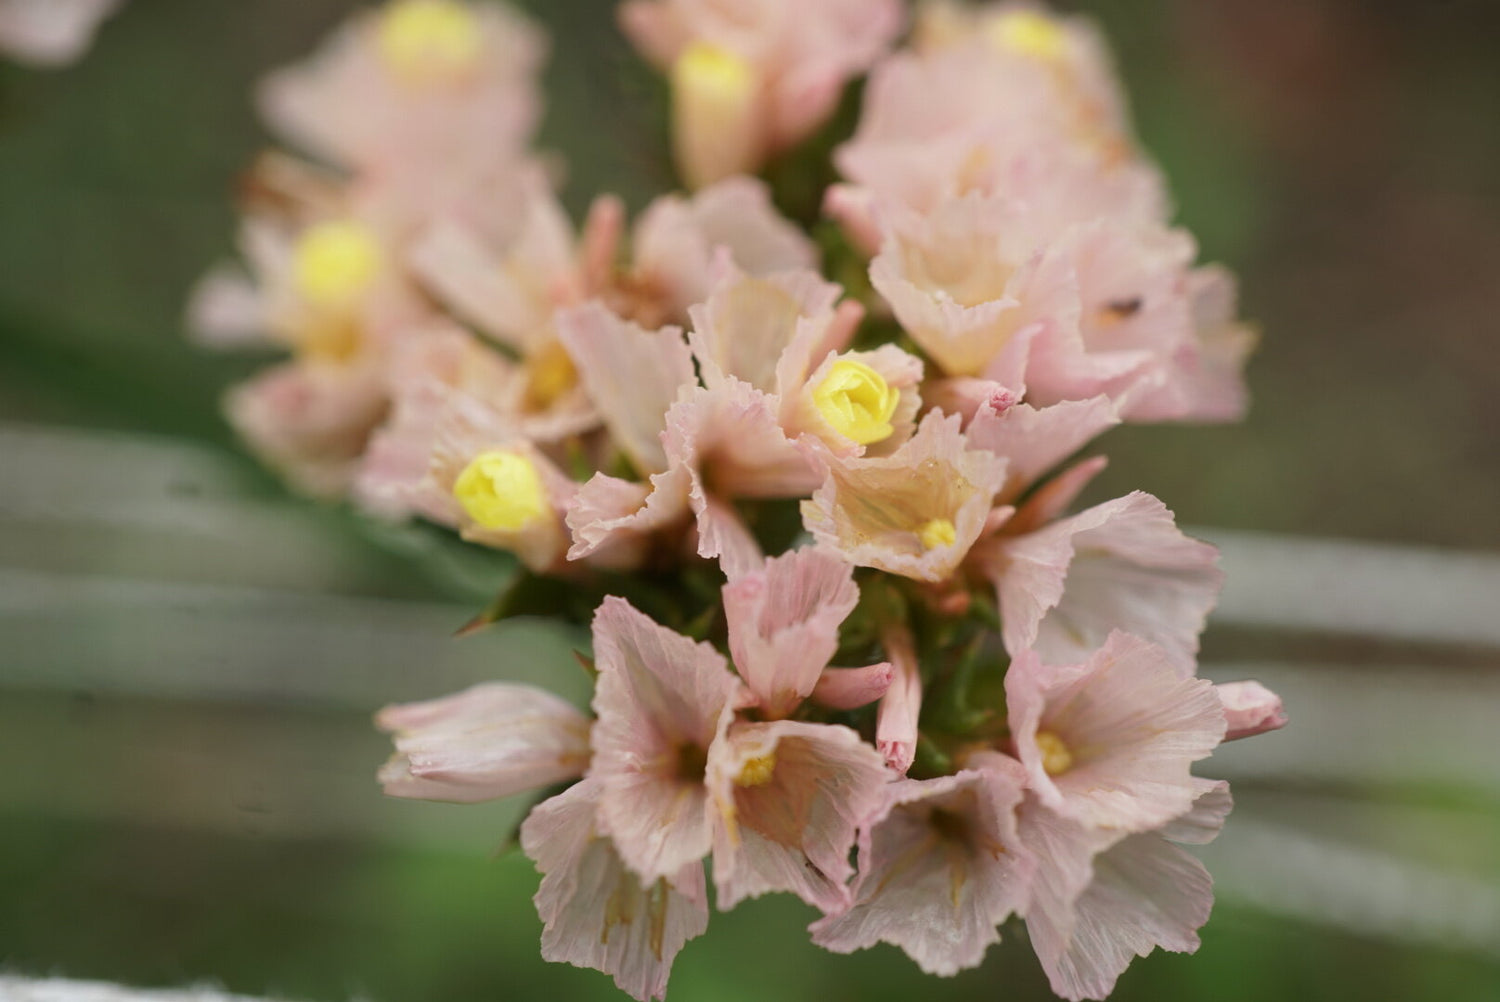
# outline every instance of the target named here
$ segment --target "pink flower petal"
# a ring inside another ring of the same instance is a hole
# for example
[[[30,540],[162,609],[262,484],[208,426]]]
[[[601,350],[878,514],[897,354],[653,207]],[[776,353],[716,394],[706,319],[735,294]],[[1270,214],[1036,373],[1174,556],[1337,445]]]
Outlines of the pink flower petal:
[[[593,706],[598,719],[593,736],[595,755],[591,773],[601,785],[600,818],[627,864],[647,881],[670,876],[707,854],[712,843],[711,812],[704,776],[709,748],[724,718],[731,714],[738,684],[723,658],[708,644],[698,644],[650,620],[618,597],[607,597],[594,618],[594,649],[599,675]]]

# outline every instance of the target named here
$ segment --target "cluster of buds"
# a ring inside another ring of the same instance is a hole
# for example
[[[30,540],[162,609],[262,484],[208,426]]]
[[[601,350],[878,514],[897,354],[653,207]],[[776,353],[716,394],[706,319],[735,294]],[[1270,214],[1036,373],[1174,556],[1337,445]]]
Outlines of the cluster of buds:
[[[708,924],[708,860],[718,909],[773,891],[791,892],[821,911],[812,940],[839,953],[892,942],[936,975],[976,966],[1006,920],[1020,919],[1058,995],[1101,999],[1136,954],[1193,950],[1212,902],[1209,875],[1180,845],[1213,839],[1230,807],[1227,786],[1190,773],[1219,743],[1281,726],[1280,700],[1253,681],[1216,686],[1195,676],[1199,636],[1222,583],[1214,548],[1183,535],[1163,503],[1142,492],[1067,514],[1105,461],[1074,455],[1119,422],[1235,420],[1246,406],[1240,370],[1252,343],[1227,272],[1197,266],[1192,238],[1168,225],[1162,177],[1135,146],[1104,46],[1089,24],[1024,4],[926,4],[913,19],[898,0],[628,0],[620,23],[670,81],[674,149],[687,192],[662,195],[630,223],[619,199],[601,195],[575,231],[531,142],[544,44],[536,27],[496,3],[396,0],[354,19],[310,63],[274,74],[260,93],[268,122],[317,162],[266,156],[246,183],[245,262],[206,277],[190,309],[197,331],[223,344],[268,337],[290,348],[290,360],[231,393],[228,412],[253,448],[299,487],[390,519],[421,518],[516,557],[525,570],[478,623],[538,607],[593,627],[591,714],[537,688],[500,682],[380,713],[398,751],[380,774],[390,795],[471,802],[548,789],[520,826],[519,844],[539,868],[543,956],[605,971],[636,999],[663,997],[674,955]],[[761,170],[817,177],[824,166],[798,145],[827,126],[849,81],[869,71],[858,125],[832,156],[842,180],[825,188],[820,243],[780,211]]]

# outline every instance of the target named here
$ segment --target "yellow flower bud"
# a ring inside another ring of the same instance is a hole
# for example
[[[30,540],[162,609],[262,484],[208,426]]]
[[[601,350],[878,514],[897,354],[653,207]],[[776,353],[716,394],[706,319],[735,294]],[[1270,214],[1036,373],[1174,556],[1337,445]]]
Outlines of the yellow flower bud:
[[[1029,10],[1015,10],[998,15],[989,26],[989,37],[1002,48],[1041,60],[1052,61],[1062,58],[1066,51],[1067,38],[1064,30],[1055,20],[1040,12]]]
[[[327,221],[308,228],[296,243],[293,253],[293,274],[297,291],[311,306],[324,311],[340,311],[352,308],[373,284],[381,270],[383,256],[379,241],[368,227],[353,221]]]
[[[453,495],[476,524],[485,529],[504,531],[519,531],[549,516],[551,511],[547,493],[535,464],[524,454],[506,451],[488,451],[474,458],[460,474],[453,487]]]
[[[418,85],[452,80],[471,71],[482,57],[483,39],[479,20],[466,4],[452,0],[394,0],[381,15],[378,32],[378,45],[381,56],[390,72],[408,82]]]
[[[1042,730],[1037,732],[1035,740],[1041,754],[1043,770],[1051,777],[1067,772],[1074,764],[1073,756],[1066,744],[1060,737],[1051,731]]]
[[[891,421],[900,399],[900,392],[892,388],[878,372],[865,364],[849,359],[840,359],[831,366],[828,374],[813,391],[813,401],[820,414],[837,433],[860,445],[876,444],[895,433]]]
[[[924,523],[917,531],[918,537],[924,548],[929,550],[953,545],[957,538],[955,525],[951,520],[943,518],[937,518]]]

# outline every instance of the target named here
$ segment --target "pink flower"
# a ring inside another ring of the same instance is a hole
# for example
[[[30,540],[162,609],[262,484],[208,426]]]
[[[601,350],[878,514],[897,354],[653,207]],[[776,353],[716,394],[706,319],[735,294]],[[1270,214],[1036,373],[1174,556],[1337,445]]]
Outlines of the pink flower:
[[[890,456],[842,460],[827,458],[825,482],[802,507],[804,524],[816,539],[857,566],[873,567],[918,580],[939,582],[952,574],[984,529],[996,492],[1005,480],[1005,461],[987,452],[969,448],[960,429],[960,419],[933,412],[924,418],[915,436]]]
[[[741,689],[722,656],[707,644],[697,644],[650,620],[621,598],[607,597],[596,614],[593,625],[595,658],[599,673],[593,704],[598,719],[593,736],[595,756],[590,774],[600,786],[599,817],[628,867],[648,882],[673,876],[708,853],[713,841],[713,813],[705,780],[710,744],[732,714]]]
[[[997,495],[998,503],[1014,502],[1028,489],[1100,434],[1119,423],[1118,407],[1106,397],[1100,396],[1085,400],[1061,402],[1041,409],[1023,403],[997,408],[990,400],[980,405],[966,428],[966,435],[972,447],[984,449],[1007,459],[1006,482]]]
[[[1107,215],[1122,218],[1164,220],[1166,202],[1159,173],[1136,157],[1128,142],[1113,126],[1080,120],[1078,102],[1046,60],[1012,58],[977,38],[965,44],[890,56],[872,71],[855,137],[836,151],[835,162],[851,183],[831,188],[825,205],[860,245],[874,251],[890,208],[903,206],[920,213],[931,212],[941,201],[971,193],[1002,196],[1029,205],[1045,218],[1081,221]]]
[[[643,880],[630,870],[598,821],[603,789],[597,780],[587,779],[533,809],[520,829],[522,848],[544,875],[534,901],[543,923],[542,956],[549,961],[596,969],[610,975],[620,989],[638,1000],[664,999],[671,964],[686,941],[704,932],[709,921],[702,863],[695,860],[666,877]]]
[[[0,52],[18,61],[40,67],[62,66],[77,61],[91,43],[98,25],[123,4],[123,0],[0,0]]]
[[[929,780],[902,780],[889,786],[884,812],[860,837],[859,872],[851,889],[852,905],[811,925],[814,942],[834,952],[849,953],[884,941],[900,947],[926,972],[946,976],[979,963],[989,945],[999,941],[997,925],[1012,913],[1025,911],[1036,861],[1017,838],[1014,811],[1022,796],[1020,767],[966,771]]]
[[[1225,714],[1210,682],[1181,675],[1158,647],[1117,630],[1087,661],[1071,666],[1045,666],[1033,652],[1017,653],[1004,679],[1010,731],[1030,788],[1045,807],[1088,826],[1127,832],[1149,831],[1186,812],[1197,795],[1190,769],[1193,762],[1209,756],[1225,735]]]
[[[837,302],[842,290],[809,270],[792,270],[755,278],[729,267],[706,302],[690,309],[694,326],[690,339],[706,387],[720,390],[733,377],[768,395],[785,436],[792,441],[810,434],[836,455],[888,454],[911,436],[921,401],[918,389],[924,371],[920,359],[890,344],[869,351],[845,351],[864,312],[854,301]]]
[[[460,407],[481,407],[491,411],[496,427],[512,421],[518,437],[546,444],[591,430],[599,420],[586,399],[538,413],[527,404],[527,373],[504,356],[458,329],[435,329],[405,341],[392,352],[389,381],[391,414],[369,442],[354,488],[356,499],[366,509],[392,518],[423,510],[446,510],[447,500],[435,505],[427,496],[436,485],[430,478],[434,454],[457,401]]]
[[[590,720],[569,703],[545,691],[526,685],[489,683],[440,699],[386,707],[375,717],[378,727],[395,735],[396,754],[378,774],[387,795],[421,799],[472,802],[494,799],[582,776],[588,764]]]
[[[1202,865],[1176,843],[1203,844],[1216,837],[1231,806],[1227,784],[1198,780],[1193,806],[1154,831],[1122,837],[1117,833],[1091,832],[1028,801],[1021,813],[1021,837],[1042,861],[1026,920],[1031,942],[1056,994],[1070,1000],[1105,999],[1134,956],[1146,956],[1158,946],[1173,952],[1195,952],[1199,945],[1197,931],[1207,920],[1212,907],[1212,879]]]
[[[228,391],[224,405],[229,421],[251,449],[263,461],[287,479],[295,489],[314,497],[333,498],[344,494],[354,476],[367,441],[385,413],[386,403],[380,372],[367,366],[356,367],[288,362],[265,371]]]
[[[724,251],[735,266],[752,276],[766,276],[777,272],[818,267],[818,251],[810,238],[775,209],[768,186],[757,178],[728,177],[686,196],[674,194],[659,196],[644,209],[635,226],[631,249],[633,267],[626,284],[658,297],[665,321],[681,322],[690,306],[704,301],[720,277],[715,262]]]
[[[671,326],[652,332],[616,316],[596,302],[557,314],[558,335],[569,354],[581,380],[616,444],[643,474],[660,473],[671,465],[662,441],[666,412],[696,380],[692,356],[681,330]]]
[[[753,0],[728,8],[711,0],[629,0],[620,11],[622,27],[649,59],[671,74],[674,106],[674,142],[679,167],[690,186],[698,187],[735,173],[755,172],[768,157],[807,137],[833,113],[845,82],[871,65],[902,27],[902,7],[893,0]]]
[[[1257,681],[1241,681],[1221,684],[1216,687],[1227,721],[1226,741],[1249,737],[1279,729],[1288,722],[1280,697]]]
[[[1137,491],[1027,534],[1000,539],[994,551],[981,557],[996,584],[1006,647],[1013,657],[1032,649],[1044,664],[1074,663],[1097,649],[1113,629],[1125,630],[1162,647],[1167,660],[1181,675],[1194,672],[1199,636],[1223,582],[1215,548],[1182,535],[1168,509],[1152,496]]]
[[[789,891],[826,912],[846,907],[850,897],[846,885],[854,870],[848,861],[858,830],[867,825],[883,806],[888,775],[879,754],[847,727],[789,721],[731,724],[710,749],[707,782],[721,814],[714,841],[714,874],[720,910],[728,910],[744,899],[775,891]]]
[[[372,174],[399,186],[465,184],[476,182],[500,165],[513,161],[525,147],[541,111],[536,77],[547,47],[538,30],[510,6],[449,0],[391,0],[379,9],[357,14],[304,63],[276,71],[263,82],[259,95],[260,110],[271,128],[308,153],[352,172]]]
[[[731,580],[723,589],[723,606],[728,625],[729,647],[737,670],[757,700],[762,713],[771,720],[787,716],[812,693],[839,646],[839,627],[858,603],[859,593],[853,581],[853,568],[834,554],[806,547],[766,561],[761,568]]]

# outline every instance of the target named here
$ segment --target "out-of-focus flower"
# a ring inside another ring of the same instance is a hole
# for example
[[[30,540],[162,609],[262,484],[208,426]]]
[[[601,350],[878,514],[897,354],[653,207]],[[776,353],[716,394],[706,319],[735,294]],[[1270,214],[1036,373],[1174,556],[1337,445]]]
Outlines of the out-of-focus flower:
[[[506,4],[443,0],[390,0],[380,8],[357,15],[305,63],[277,71],[263,82],[259,95],[261,111],[271,127],[297,147],[337,167],[380,178],[383,183],[431,188],[477,183],[501,165],[518,160],[539,117],[540,101],[535,79],[546,45],[531,23]]]
[[[0,53],[21,62],[40,67],[60,67],[77,61],[91,44],[98,26],[121,6],[125,0],[0,0]]]
[[[805,138],[833,113],[846,82],[873,64],[902,28],[903,10],[897,0],[755,0],[729,5],[711,0],[630,0],[619,9],[622,27],[648,58],[670,74],[673,98],[673,137],[679,169],[689,187],[701,187],[733,174],[755,171],[771,156]]]

